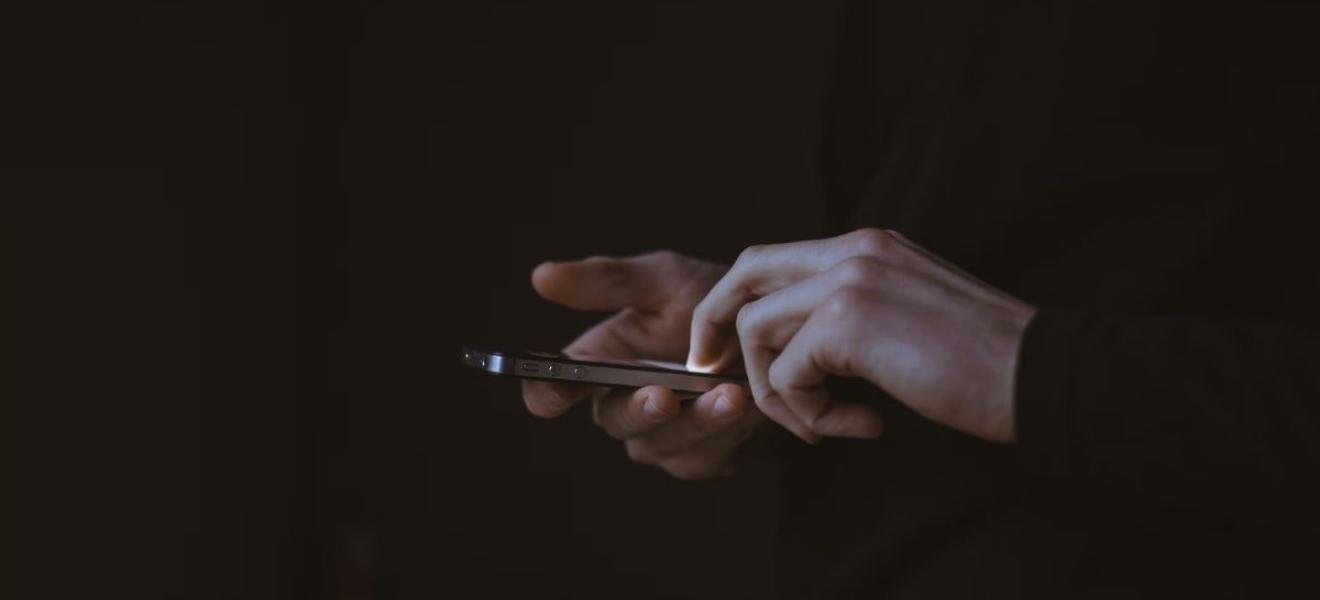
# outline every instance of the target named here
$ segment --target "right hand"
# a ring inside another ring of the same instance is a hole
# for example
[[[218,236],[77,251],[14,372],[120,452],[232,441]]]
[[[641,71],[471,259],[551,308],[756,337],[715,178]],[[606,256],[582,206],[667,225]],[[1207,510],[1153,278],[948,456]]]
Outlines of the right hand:
[[[544,298],[576,310],[618,312],[582,334],[565,348],[565,352],[624,358],[642,358],[681,362],[687,357],[692,311],[728,267],[664,251],[623,258],[595,257],[569,262],[540,264],[532,274],[532,286]],[[745,441],[769,421],[755,406],[742,387],[725,383],[699,397],[685,408],[671,389],[653,385],[634,390],[539,380],[523,380],[523,398],[531,414],[545,418],[559,417],[580,401],[592,399],[594,421],[611,436],[623,442],[632,461],[655,465],[680,479],[705,479],[732,474],[738,452]]]

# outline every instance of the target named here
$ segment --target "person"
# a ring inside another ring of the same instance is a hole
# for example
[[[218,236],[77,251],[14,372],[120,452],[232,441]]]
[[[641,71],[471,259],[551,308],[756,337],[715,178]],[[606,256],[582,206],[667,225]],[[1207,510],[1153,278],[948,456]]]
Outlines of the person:
[[[567,351],[685,361],[695,368],[746,371],[751,392],[726,384],[685,405],[668,389],[604,390],[546,382],[524,383],[524,398],[531,413],[552,418],[585,401],[601,429],[622,441],[632,459],[685,479],[729,476],[752,441],[782,430],[802,441],[774,446],[781,468],[781,521],[776,552],[777,586],[784,597],[1271,597],[1320,593],[1311,571],[1320,555],[1320,270],[1313,265],[1320,243],[1305,209],[1320,193],[1314,170],[1320,163],[1320,76],[1305,57],[1316,56],[1317,9],[1295,4],[1086,3],[1010,4],[939,0],[932,2],[855,2],[844,12],[839,64],[826,127],[822,174],[839,236],[749,248],[729,267],[668,252],[542,264],[531,275],[536,292],[571,309],[618,311],[567,347]]]

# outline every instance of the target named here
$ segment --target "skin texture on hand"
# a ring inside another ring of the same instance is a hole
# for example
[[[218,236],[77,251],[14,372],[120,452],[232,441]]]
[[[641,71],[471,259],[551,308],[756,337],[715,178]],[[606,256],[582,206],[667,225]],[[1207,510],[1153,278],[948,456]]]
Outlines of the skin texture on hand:
[[[820,436],[871,437],[881,434],[881,418],[869,407],[831,399],[823,384],[827,376],[862,377],[927,418],[985,440],[1014,442],[1013,384],[1021,338],[1036,309],[979,280],[893,231],[865,229],[834,238],[748,248],[693,312],[689,365],[721,370],[743,357],[755,401],[765,414],[806,441]]]
[[[624,358],[641,358],[680,361],[687,355],[692,310],[728,268],[666,251],[624,258],[594,257],[576,261],[543,263],[532,274],[532,287],[544,298],[575,310],[617,312],[586,331],[565,348],[565,352]],[[701,479],[731,475],[740,449],[751,435],[771,422],[754,406],[743,387],[724,383],[684,407],[673,391],[656,385],[633,390],[536,380],[523,380],[523,396],[530,413],[545,418],[558,417],[583,400],[591,400],[593,420],[610,435],[622,441],[632,461],[654,465],[681,479]]]

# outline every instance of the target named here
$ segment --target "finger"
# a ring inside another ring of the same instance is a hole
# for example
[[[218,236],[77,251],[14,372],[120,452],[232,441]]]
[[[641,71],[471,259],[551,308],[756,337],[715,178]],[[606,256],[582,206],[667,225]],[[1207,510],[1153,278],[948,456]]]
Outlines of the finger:
[[[830,321],[831,315],[819,310],[812,315],[770,366],[768,376],[771,386],[791,411],[818,434],[837,437],[870,438],[880,436],[883,422],[874,410],[863,405],[832,400],[823,385],[828,374],[851,375],[844,344],[839,341],[844,335]]]
[[[615,357],[629,357],[646,355],[633,340],[645,340],[648,334],[638,323],[638,314],[631,309],[624,310],[607,318],[584,332],[564,348],[563,352],[570,357],[590,357],[594,356]]]
[[[833,258],[827,250],[829,240],[813,240],[804,242],[765,246],[752,246],[743,251],[733,266],[707,294],[694,310],[687,366],[690,370],[709,371],[720,370],[727,367],[737,313],[741,306],[768,292],[813,274],[822,268],[821,263]]]
[[[683,258],[672,252],[656,252],[632,257],[592,257],[581,260],[565,262],[545,262],[535,268],[532,274],[532,286],[542,297],[573,309],[607,311],[630,307],[645,310],[660,310],[668,300],[672,291],[660,284]]]
[[[722,384],[698,397],[691,406],[663,426],[637,438],[638,444],[632,448],[643,448],[649,460],[653,462],[695,445],[711,437],[728,431],[733,428],[748,414],[750,401],[745,390],[736,384]]]
[[[818,275],[787,286],[745,305],[739,310],[736,321],[736,330],[746,355],[748,346],[759,346],[776,350],[782,349],[799,329],[814,310],[839,290],[854,286],[879,287],[905,285],[901,280],[905,274],[872,257],[856,256],[840,262]]]
[[[661,458],[655,458],[651,462],[676,478],[687,480],[697,480],[731,476],[735,471],[737,458],[745,448],[746,442],[760,426],[766,416],[748,407],[748,412],[726,429],[668,453]],[[646,453],[652,452],[640,437],[624,443],[633,459],[648,457]]]
[[[821,438],[784,404],[782,399],[774,392],[769,383],[767,373],[777,354],[773,348],[755,344],[744,338],[740,338],[745,367],[752,394],[759,409],[767,416],[804,441],[815,445]]]
[[[837,264],[821,274],[790,285],[743,306],[737,317],[737,329],[751,389],[761,410],[791,432],[810,443],[820,441],[819,432],[803,421],[802,417],[789,408],[768,382],[768,370],[779,352],[798,331],[814,309],[840,288],[886,277],[887,268],[878,260],[868,257],[853,257]]]
[[[579,402],[596,394],[602,388],[583,384],[563,383],[544,380],[524,379],[522,383],[523,399],[528,409],[533,415],[544,418],[553,418],[564,414]]]
[[[743,252],[730,270],[712,289],[695,309],[692,322],[688,368],[696,370],[718,369],[722,353],[729,345],[738,311],[745,303],[783,287],[821,272],[846,259],[856,256],[883,257],[899,246],[893,236],[881,230],[867,229],[828,239],[767,246],[753,246]]]
[[[565,382],[530,379],[523,381],[523,399],[532,414],[545,418],[560,416],[585,399],[605,394],[608,389],[598,386]],[[570,356],[633,356],[638,353],[627,341],[629,332],[636,327],[631,315],[626,311],[610,317],[586,331],[564,349],[564,353]]]
[[[670,389],[660,386],[647,386],[636,390],[620,390],[605,395],[593,401],[593,418],[598,425],[614,438],[624,440],[639,436],[658,427],[678,415],[680,410],[679,400]]]

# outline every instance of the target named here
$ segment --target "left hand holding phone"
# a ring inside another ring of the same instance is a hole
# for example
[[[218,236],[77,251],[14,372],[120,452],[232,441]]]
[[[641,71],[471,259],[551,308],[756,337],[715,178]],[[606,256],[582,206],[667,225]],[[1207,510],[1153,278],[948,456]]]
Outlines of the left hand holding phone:
[[[669,251],[663,251],[629,257],[592,257],[577,261],[541,263],[532,273],[532,285],[540,296],[574,310],[617,311],[612,316],[584,332],[567,347],[564,352],[613,357],[682,361],[687,355],[693,309],[729,268]],[[531,414],[545,418],[559,417],[579,402],[591,399],[593,420],[611,436],[624,442],[629,457],[636,462],[655,465],[680,479],[707,479],[732,474],[740,448],[755,432],[770,423],[739,385],[723,384],[697,398],[692,404],[684,408],[673,391],[658,385],[626,390],[542,380],[523,380],[523,398]]]

